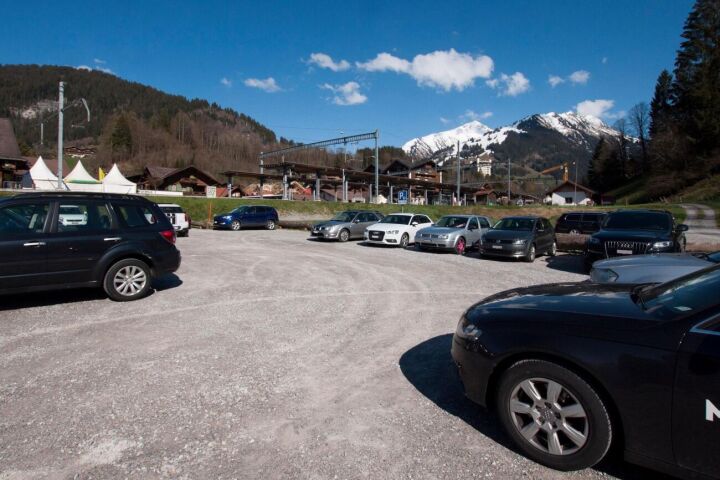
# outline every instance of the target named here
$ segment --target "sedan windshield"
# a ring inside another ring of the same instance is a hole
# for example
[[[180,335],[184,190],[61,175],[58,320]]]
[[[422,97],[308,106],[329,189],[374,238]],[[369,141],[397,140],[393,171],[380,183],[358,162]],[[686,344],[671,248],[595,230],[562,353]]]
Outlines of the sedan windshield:
[[[668,214],[659,212],[615,212],[607,215],[603,228],[607,230],[639,230],[662,231],[668,231],[671,227],[671,219]]]
[[[407,215],[388,215],[382,219],[379,223],[400,224],[404,225],[408,225],[410,221],[411,216]]]
[[[532,231],[535,223],[534,219],[524,218],[505,218],[499,221],[492,229],[499,230],[527,231]]]
[[[355,212],[342,212],[337,214],[330,220],[333,221],[346,223],[352,221],[356,214]]]
[[[720,265],[707,268],[666,283],[652,287],[645,287],[639,294],[646,309],[662,318],[672,318],[682,315],[701,311],[716,306],[720,303],[717,293],[720,289]]]
[[[467,217],[451,216],[444,216],[437,222],[436,226],[440,227],[457,228],[464,228],[469,220]]]

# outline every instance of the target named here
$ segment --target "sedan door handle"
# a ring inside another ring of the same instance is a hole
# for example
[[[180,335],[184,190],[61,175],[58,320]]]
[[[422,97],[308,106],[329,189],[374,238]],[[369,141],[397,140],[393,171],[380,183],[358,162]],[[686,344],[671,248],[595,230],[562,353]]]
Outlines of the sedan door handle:
[[[44,242],[28,242],[23,244],[24,247],[35,247],[44,246],[47,244]]]
[[[108,237],[103,239],[105,240],[103,241],[109,242],[113,242],[118,241],[122,239],[121,237]]]

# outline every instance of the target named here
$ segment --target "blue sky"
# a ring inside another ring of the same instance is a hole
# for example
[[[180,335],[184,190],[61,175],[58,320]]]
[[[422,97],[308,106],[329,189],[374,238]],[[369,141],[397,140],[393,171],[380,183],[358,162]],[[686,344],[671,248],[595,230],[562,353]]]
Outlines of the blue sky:
[[[492,127],[504,125],[529,114],[579,109],[602,117],[610,123],[638,101],[649,101],[657,75],[664,68],[672,68],[682,26],[693,2],[689,0],[502,1],[430,2],[413,1],[313,2],[273,1],[97,1],[87,2],[6,2],[3,7],[5,29],[0,47],[0,63],[65,65],[107,69],[123,78],[147,84],[167,92],[206,99],[248,114],[285,137],[305,142],[351,133],[380,129],[382,144],[399,145],[416,136],[453,127],[475,118]]]

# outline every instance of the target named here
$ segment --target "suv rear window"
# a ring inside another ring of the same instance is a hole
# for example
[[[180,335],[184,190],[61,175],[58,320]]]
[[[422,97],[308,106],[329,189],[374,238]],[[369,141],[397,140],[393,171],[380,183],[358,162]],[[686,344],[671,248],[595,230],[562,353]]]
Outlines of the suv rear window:
[[[123,222],[127,227],[134,228],[146,226],[154,224],[157,222],[154,212],[147,206],[135,204],[115,204],[114,206]]]
[[[176,213],[174,214],[180,213],[184,213],[183,209],[181,207],[177,206],[164,206],[160,207],[163,212],[164,213]]]

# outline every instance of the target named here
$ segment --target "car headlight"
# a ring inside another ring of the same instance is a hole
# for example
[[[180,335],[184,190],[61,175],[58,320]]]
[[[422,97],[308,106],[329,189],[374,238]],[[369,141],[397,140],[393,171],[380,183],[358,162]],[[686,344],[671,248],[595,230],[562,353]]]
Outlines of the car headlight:
[[[474,324],[468,323],[467,319],[463,316],[458,324],[456,331],[456,335],[461,338],[468,340],[475,340],[482,335],[482,331]]]
[[[610,269],[603,269],[601,268],[597,269],[593,268],[591,271],[590,276],[591,281],[597,283],[609,283],[616,282],[619,277],[617,273]]]
[[[516,245],[523,245],[527,243],[527,240],[525,239],[518,239],[513,242]]]
[[[392,231],[388,231],[387,234],[392,235],[399,234],[399,230],[390,230]]]
[[[595,237],[591,237],[589,240],[589,244],[592,245],[599,246],[601,243],[600,239],[599,239]]]
[[[661,241],[653,243],[652,248],[656,249],[665,248],[669,248],[673,245],[673,241]]]
[[[439,237],[438,238],[443,240],[447,240],[449,237],[449,235],[445,234],[443,235],[439,235]]]

